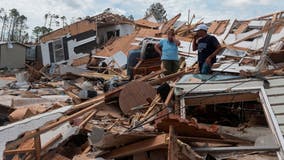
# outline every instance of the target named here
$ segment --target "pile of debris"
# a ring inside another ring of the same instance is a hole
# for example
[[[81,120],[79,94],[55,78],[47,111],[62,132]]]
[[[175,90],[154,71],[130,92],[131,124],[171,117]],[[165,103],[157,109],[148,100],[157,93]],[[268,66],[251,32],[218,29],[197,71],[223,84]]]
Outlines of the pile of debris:
[[[284,153],[284,112],[283,108],[284,84],[284,51],[284,20],[283,11],[245,21],[231,20],[214,21],[208,24],[208,32],[216,36],[221,43],[223,48],[219,53],[211,75],[198,74],[197,53],[192,50],[192,44],[193,30],[202,20],[195,24],[178,21],[180,14],[162,24],[150,21],[146,18],[132,22],[112,14],[101,14],[73,25],[82,25],[82,31],[72,28],[73,24],[42,37],[42,51],[43,65],[31,66],[26,64],[26,70],[20,71],[15,74],[3,74],[0,78],[1,95],[0,132],[0,159],[12,160],[21,159],[67,159],[131,159],[138,160],[171,159],[197,159],[284,159]],[[160,68],[160,58],[148,56],[154,52],[153,47],[173,27],[182,43],[178,48],[180,57],[180,70],[176,73],[165,76]],[[104,30],[112,25],[131,26],[133,22],[135,29],[131,34],[113,36],[106,39],[99,38],[100,43],[107,40],[102,46],[85,49],[95,40],[98,46],[96,37],[103,34]],[[84,37],[89,40],[85,46],[75,50],[84,41]],[[94,33],[87,30],[95,25],[97,29]],[[80,56],[73,56],[77,50]],[[131,72],[132,78],[127,73]],[[53,45],[57,47],[48,47]]]

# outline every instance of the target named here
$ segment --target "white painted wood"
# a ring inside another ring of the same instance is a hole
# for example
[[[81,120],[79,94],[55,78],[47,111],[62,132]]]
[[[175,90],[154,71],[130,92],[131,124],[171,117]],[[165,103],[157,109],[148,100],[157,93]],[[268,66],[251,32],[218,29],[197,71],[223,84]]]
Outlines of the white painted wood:
[[[72,106],[66,106],[46,113],[41,114],[25,119],[20,121],[4,126],[0,127],[0,159],[3,159],[3,153],[6,147],[6,143],[10,141],[12,141],[16,139],[22,134],[28,131],[31,131],[36,129],[44,125],[49,122],[57,119],[62,116],[64,112],[68,111]]]
[[[269,101],[271,105],[280,104],[282,104],[283,103],[284,105],[284,95],[281,96],[272,96],[268,97]]]
[[[273,79],[269,80],[270,84],[270,87],[280,87],[278,86],[282,87],[280,86],[284,87],[284,78],[280,78],[278,79]]]
[[[272,106],[273,112],[277,115],[283,114],[284,116],[284,105],[275,105],[277,106]]]
[[[270,88],[265,90],[267,95],[269,96],[278,95],[284,94],[284,87],[276,87],[274,88]]]

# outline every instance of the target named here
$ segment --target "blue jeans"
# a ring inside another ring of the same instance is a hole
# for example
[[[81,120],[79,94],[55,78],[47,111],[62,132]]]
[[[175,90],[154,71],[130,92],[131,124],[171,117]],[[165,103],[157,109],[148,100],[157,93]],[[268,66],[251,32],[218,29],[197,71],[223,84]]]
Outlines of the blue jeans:
[[[209,74],[211,70],[211,66],[209,66],[205,61],[200,68],[201,69],[200,72],[202,74]]]
[[[140,56],[141,50],[139,49],[135,50],[130,50],[128,54],[127,61],[127,75],[131,77],[132,79],[133,77],[133,67],[135,67],[138,62],[138,58],[140,58]]]

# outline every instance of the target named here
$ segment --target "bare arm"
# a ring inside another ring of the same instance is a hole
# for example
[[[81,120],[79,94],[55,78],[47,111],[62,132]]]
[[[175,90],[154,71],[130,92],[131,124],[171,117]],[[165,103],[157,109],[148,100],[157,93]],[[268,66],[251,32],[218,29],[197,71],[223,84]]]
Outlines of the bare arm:
[[[206,62],[208,65],[212,65],[212,58],[216,56],[217,54],[218,56],[218,53],[225,47],[221,47],[220,45],[218,45],[216,50],[208,57],[207,56]]]
[[[178,46],[180,46],[181,42],[177,39],[174,38],[174,43]]]
[[[160,54],[161,57],[162,54],[161,47],[159,43],[157,43],[154,47],[155,51]]]

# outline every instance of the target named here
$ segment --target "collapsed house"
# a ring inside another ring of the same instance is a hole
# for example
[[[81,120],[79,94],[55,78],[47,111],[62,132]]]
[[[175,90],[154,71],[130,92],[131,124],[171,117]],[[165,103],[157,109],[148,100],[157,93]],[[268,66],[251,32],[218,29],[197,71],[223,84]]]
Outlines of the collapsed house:
[[[212,69],[214,73],[210,75],[198,74],[197,53],[192,51],[191,46],[192,31],[197,24],[186,23],[178,21],[180,14],[155,28],[144,18],[142,24],[138,21],[136,30],[131,34],[114,38],[107,43],[93,55],[74,59],[71,65],[60,65],[45,66],[38,70],[31,66],[27,65],[27,72],[19,73],[14,77],[8,74],[1,78],[1,117],[0,138],[0,159],[132,159],[136,160],[177,159],[237,159],[284,159],[283,96],[284,77],[283,60],[283,11],[245,21],[233,20],[221,20],[210,22],[208,32],[215,35],[223,46]],[[164,77],[159,57],[151,57],[145,58],[145,54],[154,52],[151,46],[161,40],[170,28],[174,28],[177,34],[177,38],[181,40],[181,45],[178,49],[180,58],[180,68],[178,72]],[[128,79],[123,66],[127,64],[127,56],[133,51],[138,51],[137,62],[132,68],[135,75],[132,81]],[[99,30],[95,30],[97,38]],[[93,49],[88,47],[90,54]],[[96,45],[99,43],[96,38]]]
[[[86,53],[91,53],[92,50],[105,43],[112,38],[117,37],[128,35],[132,33],[134,29],[133,22],[122,16],[106,12],[74,23],[44,35],[40,39],[41,43],[42,63],[44,65],[50,64],[52,63],[63,62],[67,60],[72,60],[86,55]]]

